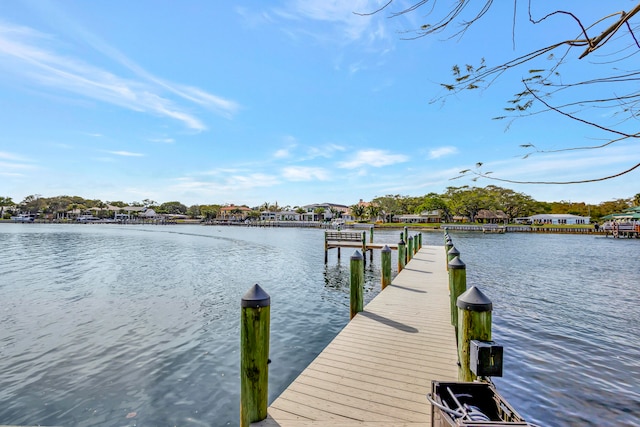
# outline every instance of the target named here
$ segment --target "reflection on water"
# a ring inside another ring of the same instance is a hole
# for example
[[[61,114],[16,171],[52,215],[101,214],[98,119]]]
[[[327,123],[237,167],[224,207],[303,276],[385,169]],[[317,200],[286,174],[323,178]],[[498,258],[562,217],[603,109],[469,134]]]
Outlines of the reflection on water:
[[[87,426],[166,425],[237,426],[239,407],[239,298],[256,282],[272,296],[270,398],[274,399],[346,324],[349,317],[349,260],[352,250],[343,248],[340,261],[333,249],[325,266],[322,230],[227,227],[0,224],[0,240],[3,252],[0,279],[0,424]],[[526,418],[544,425],[637,426],[640,409],[640,372],[637,327],[640,323],[638,253],[638,242],[582,236],[457,234],[452,237],[467,266],[468,283],[480,286],[494,302],[494,338],[505,346],[505,377],[496,380],[500,391]],[[380,251],[365,266],[365,302],[369,302],[380,289]],[[376,232],[376,242],[398,242],[398,231]],[[442,244],[442,233],[425,233],[424,244]],[[398,265],[393,252],[392,267]]]

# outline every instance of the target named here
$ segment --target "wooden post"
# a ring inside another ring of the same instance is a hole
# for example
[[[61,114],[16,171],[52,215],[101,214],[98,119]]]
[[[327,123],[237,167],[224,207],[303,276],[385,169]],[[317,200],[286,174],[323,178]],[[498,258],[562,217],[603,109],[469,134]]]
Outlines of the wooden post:
[[[341,253],[340,249],[342,248],[338,247],[337,248],[337,258],[339,261],[341,257]]]
[[[458,297],[457,304],[459,315],[458,352],[460,364],[458,374],[458,381],[470,382],[475,380],[476,376],[470,369],[470,340],[491,341],[492,313],[492,302],[477,288],[474,286]]]
[[[407,262],[408,262],[412,259],[413,255],[413,238],[411,235],[408,239],[407,244]]]
[[[455,328],[456,332],[456,336],[458,336],[458,327],[459,321],[458,314],[458,310],[456,305],[458,297],[466,291],[466,266],[464,262],[462,262],[458,256],[457,256],[448,263],[449,271],[449,285],[450,299],[451,323]]]
[[[414,235],[414,239],[413,250],[414,256],[416,255],[419,249],[419,234],[415,234],[417,235]]]
[[[455,257],[460,255],[460,252],[454,247],[456,246],[452,246],[452,247],[447,253],[447,270],[449,270],[449,264]]]
[[[398,244],[398,273],[403,270],[406,264],[405,251],[405,242],[401,239],[399,243]]]
[[[362,231],[361,240],[362,247],[363,263],[366,264],[366,256],[367,252],[366,239],[366,231]]]
[[[374,239],[374,228],[373,224],[370,228],[370,243],[373,243]]]
[[[240,351],[241,365],[240,369],[241,385],[240,420],[240,427],[249,427],[251,423],[263,420],[267,417],[268,389],[269,334],[270,328],[270,297],[257,283],[241,298],[241,347]]]
[[[328,244],[327,237],[327,233],[326,230],[324,234],[325,238],[325,250],[324,254],[325,256],[324,261],[326,265],[328,262]]]
[[[419,244],[418,249],[421,249],[422,247],[422,232],[420,232],[419,234],[418,232],[419,240]]]
[[[381,289],[384,290],[391,282],[391,250],[386,244],[381,251],[381,267],[382,271],[381,278]]]
[[[363,311],[363,298],[364,276],[364,257],[360,252],[356,250],[350,260],[350,320],[359,312]]]
[[[406,243],[408,240],[408,227],[406,226],[404,226],[403,232],[404,234],[403,239]]]
[[[450,239],[445,242],[445,254],[447,257],[449,250],[454,246],[451,240]]]

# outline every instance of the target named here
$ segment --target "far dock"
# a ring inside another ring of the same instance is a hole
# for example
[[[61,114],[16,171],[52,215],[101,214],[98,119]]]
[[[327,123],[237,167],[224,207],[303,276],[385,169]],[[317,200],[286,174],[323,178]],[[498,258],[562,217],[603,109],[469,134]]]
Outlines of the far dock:
[[[415,255],[398,276],[352,320],[324,350],[269,407],[267,419],[251,425],[264,427],[360,426],[379,426],[427,427],[431,425],[431,406],[425,397],[431,390],[431,381],[457,381],[458,375],[455,332],[451,322],[446,259],[441,246],[424,246]]]

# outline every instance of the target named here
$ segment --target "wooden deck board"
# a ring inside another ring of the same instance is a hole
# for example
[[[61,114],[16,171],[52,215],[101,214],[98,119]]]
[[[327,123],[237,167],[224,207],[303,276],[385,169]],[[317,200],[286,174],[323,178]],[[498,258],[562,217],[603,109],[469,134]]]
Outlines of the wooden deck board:
[[[425,396],[430,390],[432,380],[457,381],[457,354],[453,328],[450,324],[448,281],[443,247],[425,246],[414,257],[388,287],[366,306],[364,312],[358,314],[325,349],[269,407],[267,420],[252,425],[263,427],[311,427],[325,425],[349,427],[366,426],[429,427],[431,408]]]

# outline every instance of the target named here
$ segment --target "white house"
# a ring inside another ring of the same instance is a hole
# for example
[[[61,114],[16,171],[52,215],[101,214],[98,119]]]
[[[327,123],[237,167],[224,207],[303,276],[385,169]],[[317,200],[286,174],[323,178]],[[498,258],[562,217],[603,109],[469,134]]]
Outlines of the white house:
[[[524,220],[527,222],[534,224],[541,224],[564,225],[575,225],[590,224],[590,217],[586,217],[570,214],[538,214],[523,218],[518,218],[518,220]]]

